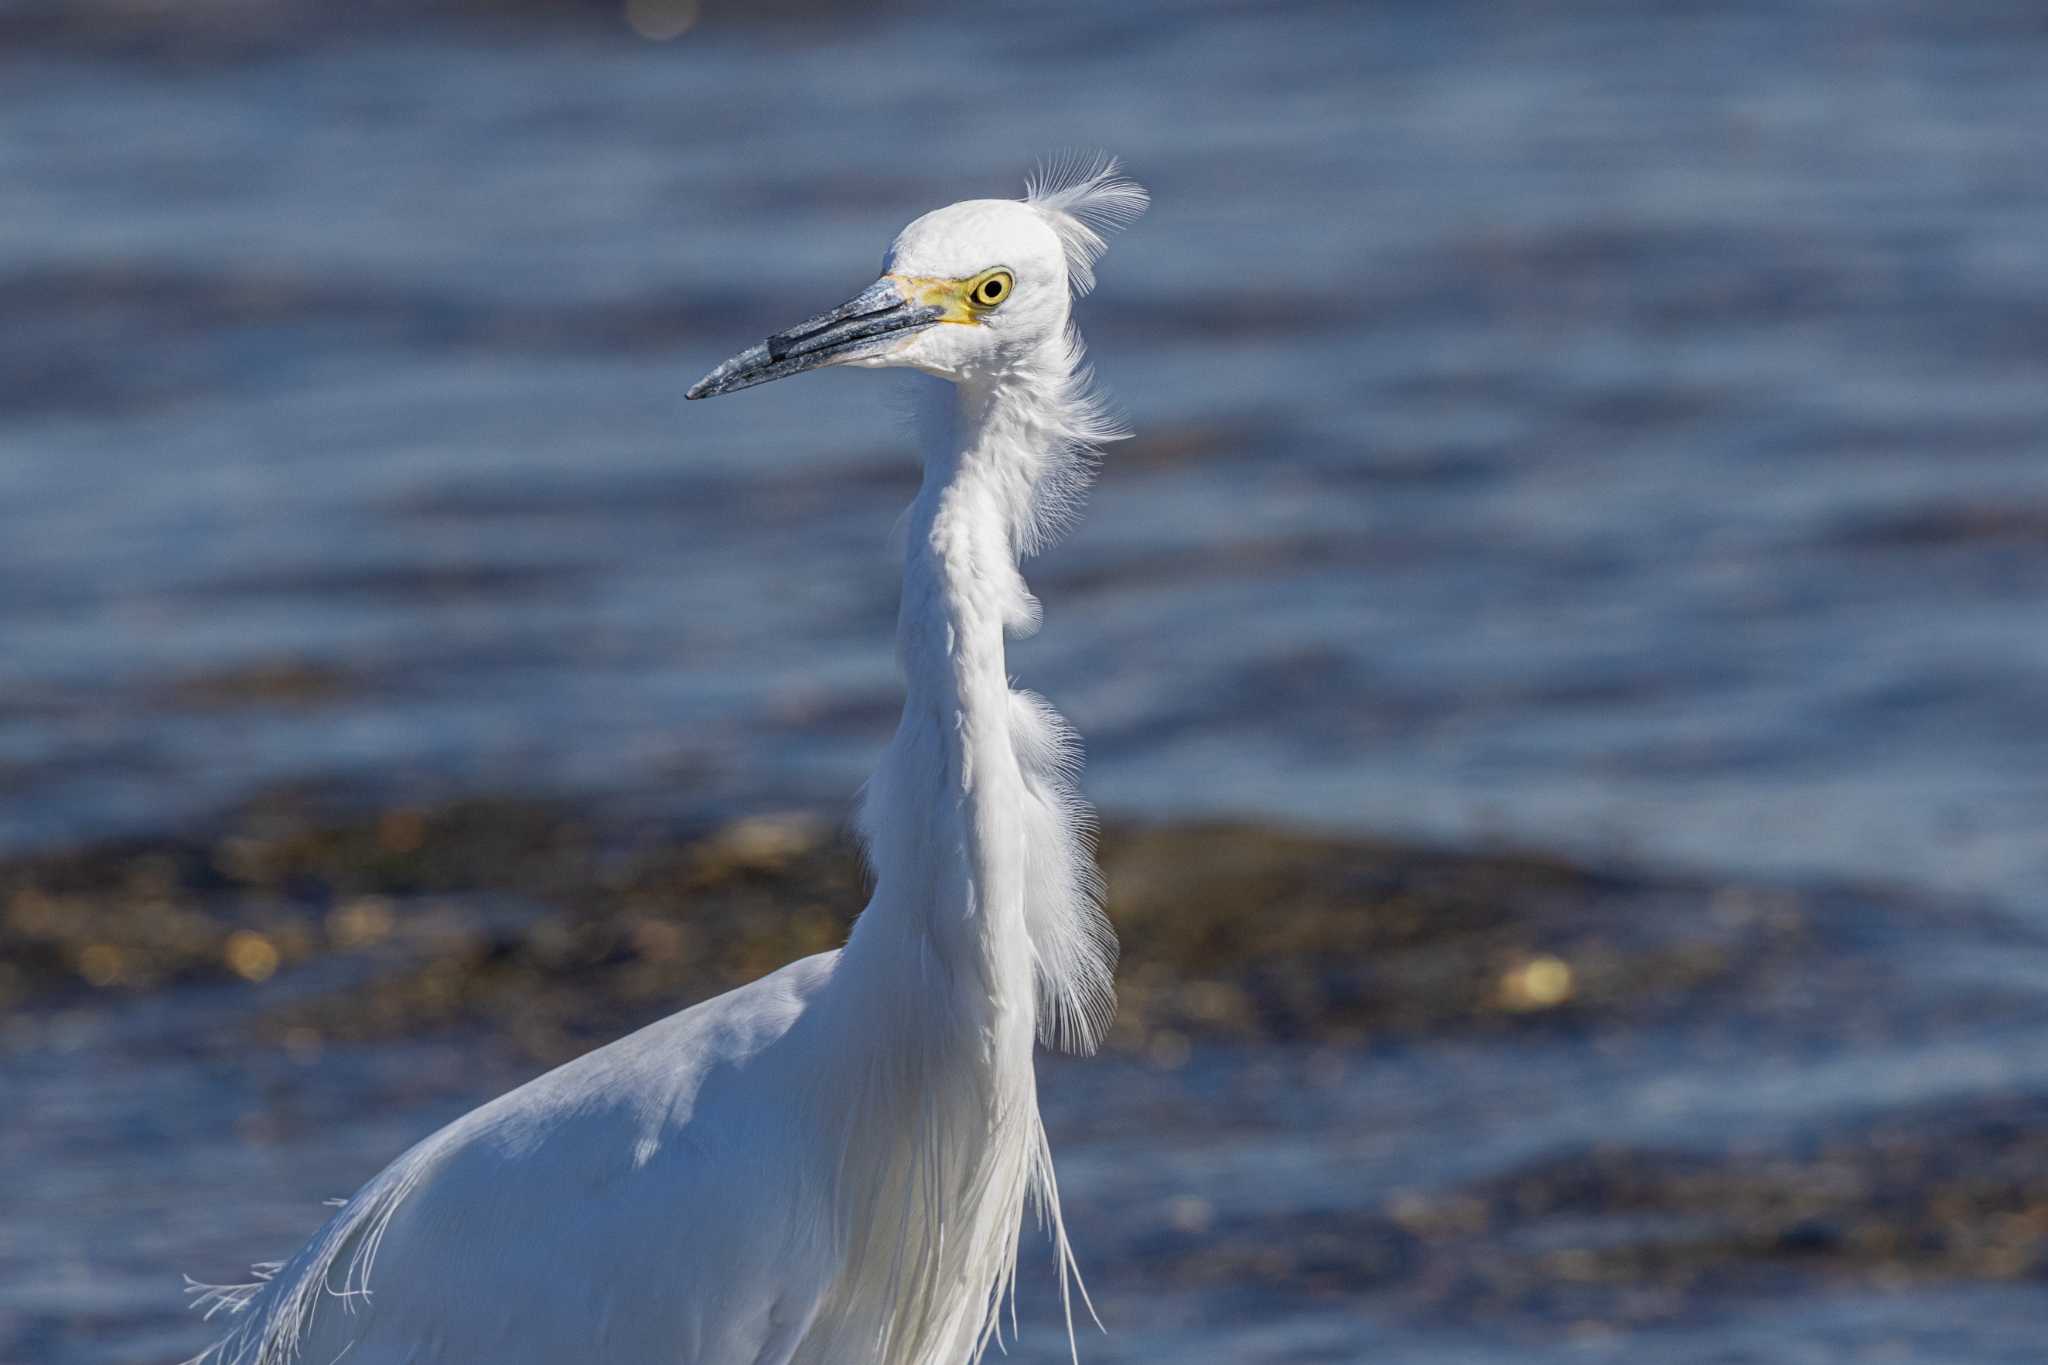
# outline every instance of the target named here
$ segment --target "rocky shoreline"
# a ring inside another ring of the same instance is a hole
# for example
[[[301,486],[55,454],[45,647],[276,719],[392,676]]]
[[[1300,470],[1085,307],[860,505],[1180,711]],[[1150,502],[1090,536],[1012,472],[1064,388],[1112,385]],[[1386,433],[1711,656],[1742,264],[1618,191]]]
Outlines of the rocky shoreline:
[[[206,982],[264,982],[324,959],[363,959],[343,1001],[303,1000],[265,1025],[361,1041],[471,1025],[499,1031],[536,1060],[549,1061],[842,940],[867,891],[858,851],[842,826],[809,812],[756,816],[709,829],[618,837],[546,802],[482,800],[341,815],[285,798],[250,805],[214,836],[123,841],[0,863],[0,1004],[49,1005]],[[1807,968],[1829,896],[1637,878],[1534,853],[1470,853],[1229,823],[1109,824],[1100,840],[1110,913],[1123,943],[1114,1049],[1164,1054],[1200,1038],[1352,1044],[1463,1031],[1618,1028],[1674,1016]]]

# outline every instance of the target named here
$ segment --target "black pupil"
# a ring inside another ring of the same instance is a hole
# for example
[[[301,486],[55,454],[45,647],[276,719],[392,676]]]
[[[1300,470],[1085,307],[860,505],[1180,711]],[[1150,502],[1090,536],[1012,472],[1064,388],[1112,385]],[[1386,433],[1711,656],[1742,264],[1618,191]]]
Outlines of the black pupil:
[[[1000,298],[1004,287],[1000,279],[992,279],[985,282],[980,290],[985,301],[992,302]]]

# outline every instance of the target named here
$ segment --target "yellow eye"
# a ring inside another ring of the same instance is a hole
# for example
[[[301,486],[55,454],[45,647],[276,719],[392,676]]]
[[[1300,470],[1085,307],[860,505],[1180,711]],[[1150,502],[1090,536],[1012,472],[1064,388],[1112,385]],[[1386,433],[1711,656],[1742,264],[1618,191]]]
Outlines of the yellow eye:
[[[977,307],[991,308],[1003,302],[1009,295],[1013,286],[1013,278],[1010,272],[999,270],[988,275],[973,285],[969,292],[970,301]]]

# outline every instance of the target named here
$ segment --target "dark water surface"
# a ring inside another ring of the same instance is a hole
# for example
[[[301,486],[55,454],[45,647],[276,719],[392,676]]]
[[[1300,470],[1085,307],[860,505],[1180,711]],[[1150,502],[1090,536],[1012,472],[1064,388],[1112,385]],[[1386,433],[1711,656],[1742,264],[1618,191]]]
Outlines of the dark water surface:
[[[1569,1033],[1327,1046],[1283,1039],[1055,1066],[1044,1087],[1076,1230],[1114,1334],[1082,1344],[1086,1360],[2037,1361],[2048,1336],[2048,1233],[1988,1232],[1983,1274],[1708,1286],[1708,1312],[1598,1294],[1601,1246],[1655,1247],[1710,1209],[1534,1218],[1446,1252],[1431,1201],[1604,1150],[1747,1152],[1808,1194],[1800,1144],[1884,1126],[1970,1154],[2044,1130],[2048,957],[1955,908],[1982,904],[2025,925],[2048,913],[2048,26],[2017,5],[1295,6],[1142,2],[830,13],[796,4],[717,8],[673,43],[643,43],[610,10],[18,5],[0,11],[0,851],[206,826],[254,794],[300,783],[383,803],[483,792],[564,796],[603,819],[714,820],[753,809],[842,807],[894,721],[892,521],[916,477],[887,379],[833,373],[685,409],[682,388],[732,350],[865,284],[899,225],[949,199],[1015,192],[1034,156],[1068,144],[1111,147],[1155,193],[1155,208],[1110,254],[1082,326],[1139,438],[1112,449],[1080,531],[1030,568],[1048,620],[1013,665],[1088,737],[1090,794],[1111,811],[1161,820],[1211,813],[1465,843],[1502,840],[1742,879],[1882,881],[1922,908],[1833,930],[1882,981],[1883,1028],[1814,1045],[1709,1011],[1616,1052]],[[298,1243],[318,1211],[425,1130],[531,1071],[467,1035],[288,1054],[235,1046],[243,988],[210,984],[10,1019],[0,1126],[0,1358],[161,1362],[205,1338],[176,1308],[175,1271],[217,1274]],[[1020,1358],[1062,1358],[1043,1292]],[[1839,1233],[1793,1226],[1772,1267]]]
[[[180,820],[273,781],[323,776],[403,789],[537,787],[648,794],[690,806],[845,799],[891,722],[893,576],[884,536],[914,477],[881,378],[843,373],[684,409],[681,388],[739,345],[862,283],[903,221],[950,198],[1012,191],[1036,154],[1071,142],[1111,144],[1156,191],[1157,209],[1115,251],[1083,320],[1106,381],[1142,435],[1113,451],[1081,532],[1035,566],[1049,624],[1015,664],[1091,741],[1093,794],[1118,810],[1222,810],[1462,838],[1477,834],[1726,866],[1875,876],[2037,905],[2048,858],[2048,615],[2048,169],[2040,23],[1977,6],[1761,6],[1672,18],[1617,6],[1513,18],[1484,7],[1072,6],[1008,12],[708,18],[673,44],[642,44],[617,23],[383,21],[301,42],[180,46],[167,59],[29,24],[0,60],[0,318],[0,838],[13,845]]]

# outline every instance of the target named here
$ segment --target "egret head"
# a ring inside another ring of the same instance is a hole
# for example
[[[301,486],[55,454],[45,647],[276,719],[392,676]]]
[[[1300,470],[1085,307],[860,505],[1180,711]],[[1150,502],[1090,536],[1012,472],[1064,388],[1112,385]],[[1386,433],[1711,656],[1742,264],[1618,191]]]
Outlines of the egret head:
[[[958,382],[1001,373],[1066,336],[1070,299],[1093,286],[1093,264],[1106,246],[1106,235],[1136,218],[1149,200],[1142,187],[1122,176],[1115,160],[1103,157],[1047,169],[1031,179],[1024,200],[972,199],[930,212],[903,229],[885,255],[882,277],[848,301],[733,356],[686,392],[689,399],[714,396],[830,365],[913,368]]]

